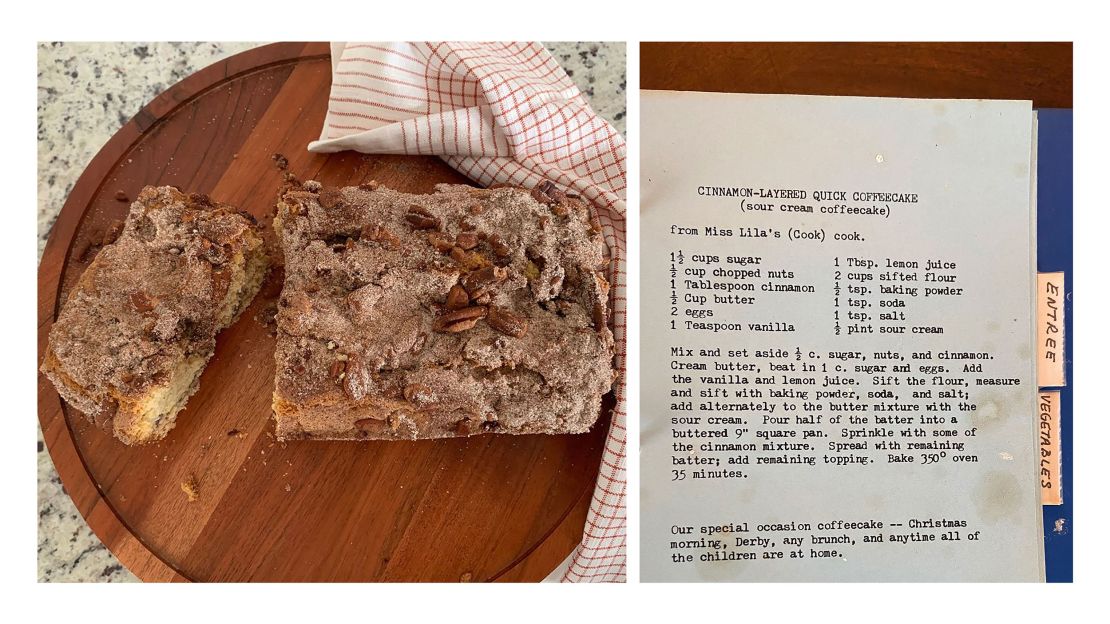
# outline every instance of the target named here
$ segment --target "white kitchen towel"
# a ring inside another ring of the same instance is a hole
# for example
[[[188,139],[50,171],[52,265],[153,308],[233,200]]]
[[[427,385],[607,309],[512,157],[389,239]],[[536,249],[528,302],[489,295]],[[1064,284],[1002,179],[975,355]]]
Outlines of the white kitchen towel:
[[[558,572],[561,581],[625,581],[626,571],[626,471],[626,279],[625,212],[626,171],[624,138],[607,122],[599,117],[551,54],[539,43],[394,42],[390,43],[332,43],[333,77],[327,116],[319,139],[308,146],[314,153],[353,150],[368,153],[437,155],[466,176],[483,186],[499,183],[533,188],[547,179],[590,202],[599,219],[612,261],[609,268],[618,377],[614,388],[616,402],[582,541]]]

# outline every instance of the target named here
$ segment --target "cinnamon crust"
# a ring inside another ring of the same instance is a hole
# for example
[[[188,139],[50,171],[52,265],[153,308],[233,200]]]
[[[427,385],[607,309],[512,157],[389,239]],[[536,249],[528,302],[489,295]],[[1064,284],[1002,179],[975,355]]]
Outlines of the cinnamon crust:
[[[257,293],[269,265],[259,229],[252,216],[198,194],[186,194],[173,187],[147,187],[132,205],[119,238],[103,247],[71,291],[49,333],[49,340],[41,370],[51,380],[64,400],[128,445],[159,441],[174,425],[176,417],[198,385],[199,376],[214,350],[216,333],[231,324]]]
[[[607,261],[598,223],[584,203],[545,183],[531,192],[517,188],[477,189],[459,185],[439,185],[433,195],[403,194],[374,184],[335,189],[311,181],[288,188],[279,201],[275,225],[284,251],[286,276],[277,314],[276,380],[273,406],[279,439],[409,439],[465,436],[486,433],[578,433],[587,431],[599,417],[602,398],[613,382],[613,335],[607,326],[609,286],[603,275]]]

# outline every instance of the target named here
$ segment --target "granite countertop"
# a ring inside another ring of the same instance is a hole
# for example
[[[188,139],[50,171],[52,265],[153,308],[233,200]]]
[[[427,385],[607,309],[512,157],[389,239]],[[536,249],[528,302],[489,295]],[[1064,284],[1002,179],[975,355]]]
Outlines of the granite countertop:
[[[49,43],[38,46],[38,251],[40,258],[51,228],[65,200],[80,174],[102,145],[146,103],[183,78],[205,66],[260,44],[244,43]],[[43,582],[128,582],[136,580],[92,533],[65,492],[38,431],[38,487],[39,494],[38,579]],[[548,48],[587,97],[597,112],[625,134],[625,43],[547,43]]]

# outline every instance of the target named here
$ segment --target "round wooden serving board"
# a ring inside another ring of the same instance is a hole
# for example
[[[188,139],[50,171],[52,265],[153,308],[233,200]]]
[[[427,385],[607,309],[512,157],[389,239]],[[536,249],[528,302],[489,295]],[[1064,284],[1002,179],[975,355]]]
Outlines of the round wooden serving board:
[[[249,309],[218,338],[217,348],[196,392],[166,439],[155,445],[128,448],[88,423],[82,414],[64,404],[46,378],[38,376],[39,416],[49,450],[68,493],[97,536],[143,581],[379,581],[540,580],[571,552],[580,539],[608,425],[607,416],[588,434],[576,436],[495,436],[415,442],[276,442],[270,408],[274,374],[272,329],[256,318],[280,292],[280,272],[276,270]],[[183,80],[146,106],[106,144],[76,183],[54,227],[39,268],[38,329],[39,363],[60,302],[95,254],[83,254],[85,244],[126,213],[129,203],[144,185],[173,185],[247,210],[267,224],[283,178],[270,156],[284,153],[295,176],[336,186],[374,180],[404,192],[431,192],[437,182],[469,182],[436,158],[308,153],[305,148],[322,126],[329,94],[330,62],[327,44],[273,44],[231,57]],[[195,479],[199,496],[191,502],[181,485]]]

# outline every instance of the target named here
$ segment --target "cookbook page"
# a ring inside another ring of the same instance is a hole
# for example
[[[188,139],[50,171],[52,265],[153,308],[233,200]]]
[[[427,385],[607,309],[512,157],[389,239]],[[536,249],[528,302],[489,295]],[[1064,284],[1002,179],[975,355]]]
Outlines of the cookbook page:
[[[641,337],[641,574],[644,581],[1035,581],[1044,577],[1035,433],[1036,401],[1032,312],[1035,276],[1031,198],[1032,109],[1029,102],[645,92],[641,99]]]

